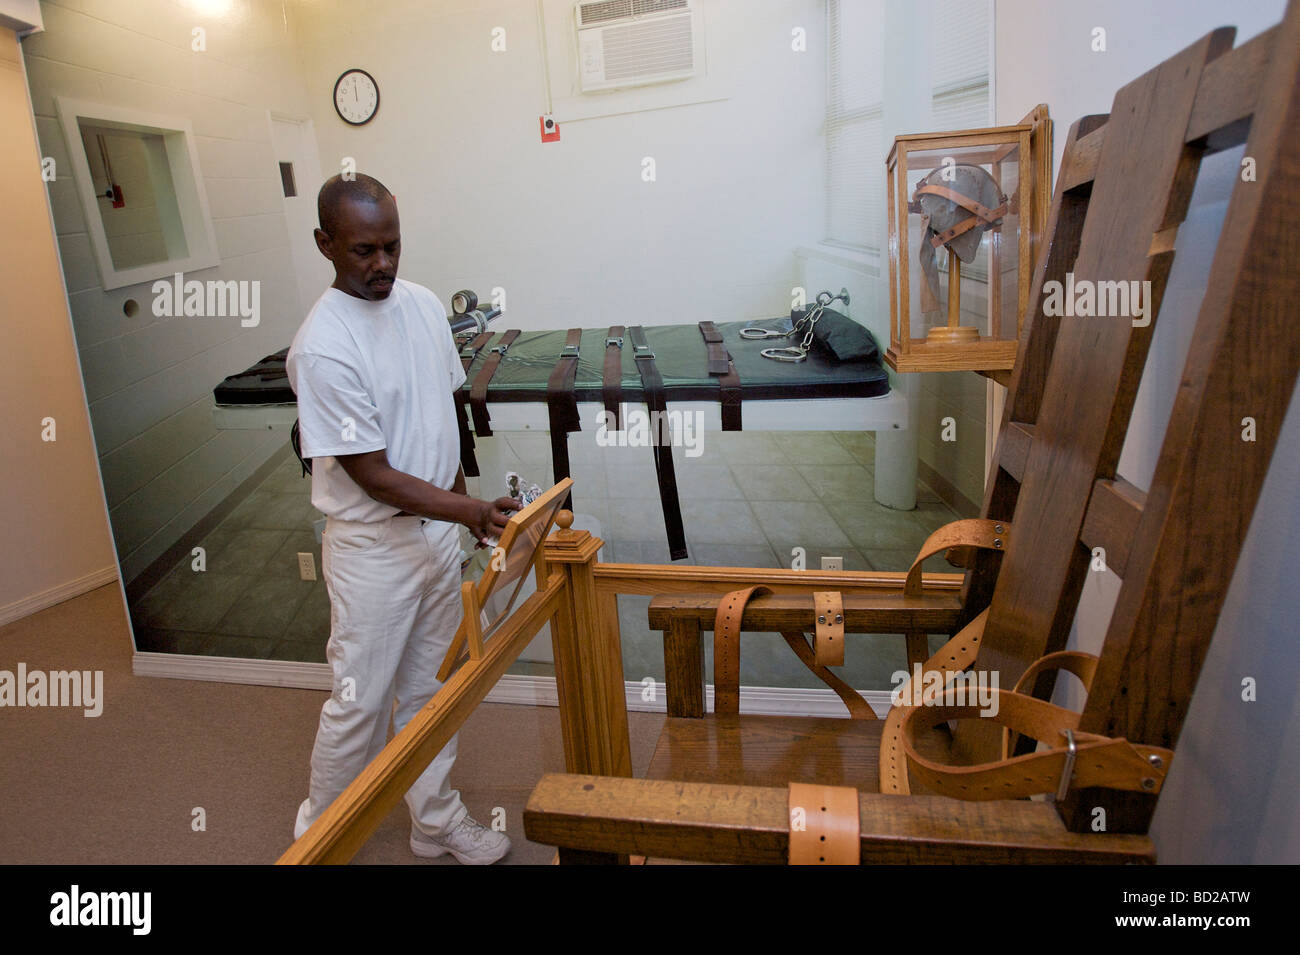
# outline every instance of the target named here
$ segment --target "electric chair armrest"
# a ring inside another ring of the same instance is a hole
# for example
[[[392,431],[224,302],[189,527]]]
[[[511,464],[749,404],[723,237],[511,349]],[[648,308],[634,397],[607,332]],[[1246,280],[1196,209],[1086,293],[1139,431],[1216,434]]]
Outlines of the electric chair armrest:
[[[788,861],[790,818],[788,788],[764,787],[567,774],[545,774],[532,792],[524,811],[524,836],[534,842],[613,856],[627,854],[715,863],[784,865]],[[858,793],[861,863],[1004,863],[1079,864],[1154,863],[1156,854],[1149,836],[1067,831],[1052,803],[1023,800],[969,802],[938,796],[899,797],[872,793]]]

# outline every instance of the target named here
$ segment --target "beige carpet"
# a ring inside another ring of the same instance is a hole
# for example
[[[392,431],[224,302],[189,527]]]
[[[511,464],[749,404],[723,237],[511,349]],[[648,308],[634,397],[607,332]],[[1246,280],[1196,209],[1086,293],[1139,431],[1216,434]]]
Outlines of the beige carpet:
[[[103,670],[103,715],[87,719],[80,709],[3,707],[0,717],[0,863],[271,863],[290,845],[296,808],[306,793],[310,753],[325,692],[139,677],[131,674],[131,643],[116,583],[0,628],[0,670],[16,672],[19,661],[29,670]],[[522,830],[522,808],[541,773],[565,771],[556,708],[483,704],[461,731],[459,757],[451,778],[473,816],[488,823],[496,806],[505,809],[506,831],[515,845],[505,864],[548,864],[555,849],[525,841]],[[406,847],[410,819],[404,805],[397,807],[354,860],[362,864],[459,864],[450,858],[419,860]],[[634,772],[643,774],[664,719],[661,715],[630,713]],[[195,808],[206,813],[206,831],[192,831]]]

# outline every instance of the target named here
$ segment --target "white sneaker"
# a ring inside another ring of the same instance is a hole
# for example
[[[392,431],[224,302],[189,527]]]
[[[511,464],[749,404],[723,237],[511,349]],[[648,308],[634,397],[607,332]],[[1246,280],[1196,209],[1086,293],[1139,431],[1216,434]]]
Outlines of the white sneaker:
[[[510,850],[511,844],[507,836],[482,825],[466,814],[460,821],[448,831],[436,836],[427,835],[413,824],[410,839],[410,849],[416,856],[424,858],[436,858],[450,852],[460,863],[470,865],[485,865],[494,863],[504,857]]]

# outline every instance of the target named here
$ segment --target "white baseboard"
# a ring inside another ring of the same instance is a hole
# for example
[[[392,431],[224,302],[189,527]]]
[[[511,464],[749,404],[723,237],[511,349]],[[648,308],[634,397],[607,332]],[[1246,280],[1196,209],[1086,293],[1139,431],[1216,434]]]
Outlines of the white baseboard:
[[[119,579],[116,564],[105,567],[41,592],[29,596],[0,607],[0,626],[4,625],[86,593]]]
[[[136,652],[133,662],[134,675],[143,676],[328,690],[333,686],[329,664],[194,656],[162,653]],[[764,687],[740,687],[741,711],[750,714],[824,717],[846,717],[847,713],[843,702],[831,690]],[[486,703],[558,707],[558,693],[555,677],[505,674],[484,699]],[[625,682],[625,695],[628,711],[666,713],[666,689],[664,683],[648,684]],[[876,713],[883,718],[891,706],[889,690],[859,691]],[[712,709],[713,686],[706,686],[706,709]]]
[[[191,680],[329,690],[332,685],[331,667],[327,664],[292,661],[278,661],[191,655],[139,651],[134,654],[132,668],[134,675]]]

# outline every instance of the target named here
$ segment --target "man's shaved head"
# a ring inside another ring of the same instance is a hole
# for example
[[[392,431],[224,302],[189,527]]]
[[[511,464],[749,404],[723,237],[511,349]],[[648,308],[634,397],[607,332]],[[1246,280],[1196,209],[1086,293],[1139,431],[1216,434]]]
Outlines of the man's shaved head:
[[[400,254],[400,224],[395,200],[384,185],[372,177],[358,173],[348,180],[337,174],[325,182],[318,195],[318,213],[320,226],[314,233],[318,249],[335,267],[335,280],[333,287],[357,297],[372,300],[385,300],[394,286]]]
[[[332,235],[336,230],[340,208],[347,201],[370,203],[376,203],[391,198],[391,193],[380,181],[368,175],[357,173],[353,177],[346,179],[341,175],[335,174],[323,184],[318,194],[318,213],[319,229]]]

